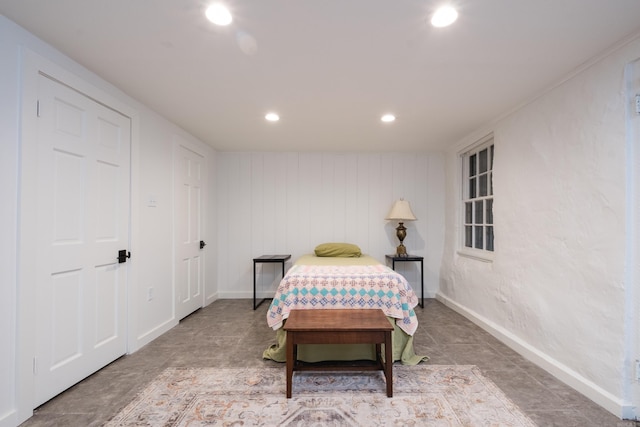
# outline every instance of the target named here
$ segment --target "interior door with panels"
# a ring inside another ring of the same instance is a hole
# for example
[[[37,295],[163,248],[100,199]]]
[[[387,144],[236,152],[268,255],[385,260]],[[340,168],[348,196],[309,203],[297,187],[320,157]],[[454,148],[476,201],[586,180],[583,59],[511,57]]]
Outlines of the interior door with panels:
[[[203,189],[203,185],[206,172],[205,157],[187,142],[177,137],[174,143],[174,251],[174,286],[176,294],[176,315],[179,320],[183,318],[204,305],[204,260],[206,243],[203,237],[203,212],[206,198]]]
[[[44,402],[122,355],[126,353],[126,308],[127,264],[118,261],[118,252],[129,245],[130,183],[130,118],[47,76],[38,75],[38,117],[37,250],[34,261],[36,272],[36,358],[34,362],[36,405]]]

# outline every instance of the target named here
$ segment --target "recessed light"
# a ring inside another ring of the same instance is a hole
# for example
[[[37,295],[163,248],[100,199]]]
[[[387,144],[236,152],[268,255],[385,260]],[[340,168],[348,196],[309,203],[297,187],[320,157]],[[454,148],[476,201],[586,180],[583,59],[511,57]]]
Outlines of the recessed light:
[[[226,7],[221,4],[213,4],[207,8],[205,14],[208,19],[213,23],[217,25],[224,26],[229,25],[232,21],[232,17],[229,11]]]
[[[265,119],[268,121],[272,122],[276,122],[279,121],[280,118],[278,114],[274,113],[269,113],[265,115]]]
[[[382,116],[381,119],[382,122],[391,122],[395,121],[396,117],[392,114],[386,114]]]
[[[458,12],[454,8],[450,6],[445,6],[438,9],[433,15],[431,20],[431,24],[435,27],[445,27],[450,25],[455,22],[458,16]]]

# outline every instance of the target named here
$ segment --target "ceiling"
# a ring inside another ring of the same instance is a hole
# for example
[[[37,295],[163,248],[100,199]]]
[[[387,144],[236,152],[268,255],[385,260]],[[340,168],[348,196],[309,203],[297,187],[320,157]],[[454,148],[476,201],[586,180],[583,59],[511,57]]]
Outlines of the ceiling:
[[[640,0],[450,0],[459,10],[459,19],[450,27],[437,29],[429,25],[429,17],[442,0],[223,0],[235,18],[229,27],[216,27],[204,18],[205,0],[0,0],[0,12],[114,85],[220,151],[416,151],[439,150],[537,95],[601,52],[640,31]],[[275,124],[264,120],[265,113],[276,110],[282,119]],[[394,123],[381,123],[380,116],[390,111],[398,117]]]

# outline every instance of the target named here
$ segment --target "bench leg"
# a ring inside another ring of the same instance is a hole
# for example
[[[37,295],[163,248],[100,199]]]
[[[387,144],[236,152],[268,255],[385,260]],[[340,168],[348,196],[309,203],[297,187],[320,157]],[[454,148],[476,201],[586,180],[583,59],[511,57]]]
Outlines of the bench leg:
[[[289,332],[287,333],[286,364],[286,398],[292,398],[292,378],[295,361],[297,357],[297,351],[294,351],[294,340],[293,333]]]
[[[387,396],[392,398],[393,394],[393,373],[392,375],[393,357],[391,332],[385,332],[385,356],[384,371],[386,380],[387,390]]]

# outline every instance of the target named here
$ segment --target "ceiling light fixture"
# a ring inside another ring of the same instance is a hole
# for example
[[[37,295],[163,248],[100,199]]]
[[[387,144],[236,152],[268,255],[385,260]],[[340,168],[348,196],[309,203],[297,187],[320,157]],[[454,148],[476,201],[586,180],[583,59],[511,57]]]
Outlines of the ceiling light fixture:
[[[435,27],[445,27],[450,25],[455,22],[458,17],[458,13],[453,7],[449,6],[445,6],[438,9],[433,15],[431,19],[431,24]]]
[[[396,117],[394,115],[390,114],[386,114],[382,116],[381,119],[382,122],[387,122],[387,123],[395,121]]]
[[[268,121],[272,122],[276,122],[279,121],[280,118],[278,114],[274,113],[269,113],[265,115],[265,119]]]
[[[205,14],[207,18],[213,23],[217,25],[224,26],[228,25],[232,22],[232,18],[231,14],[227,8],[221,4],[213,4],[207,8]]]

